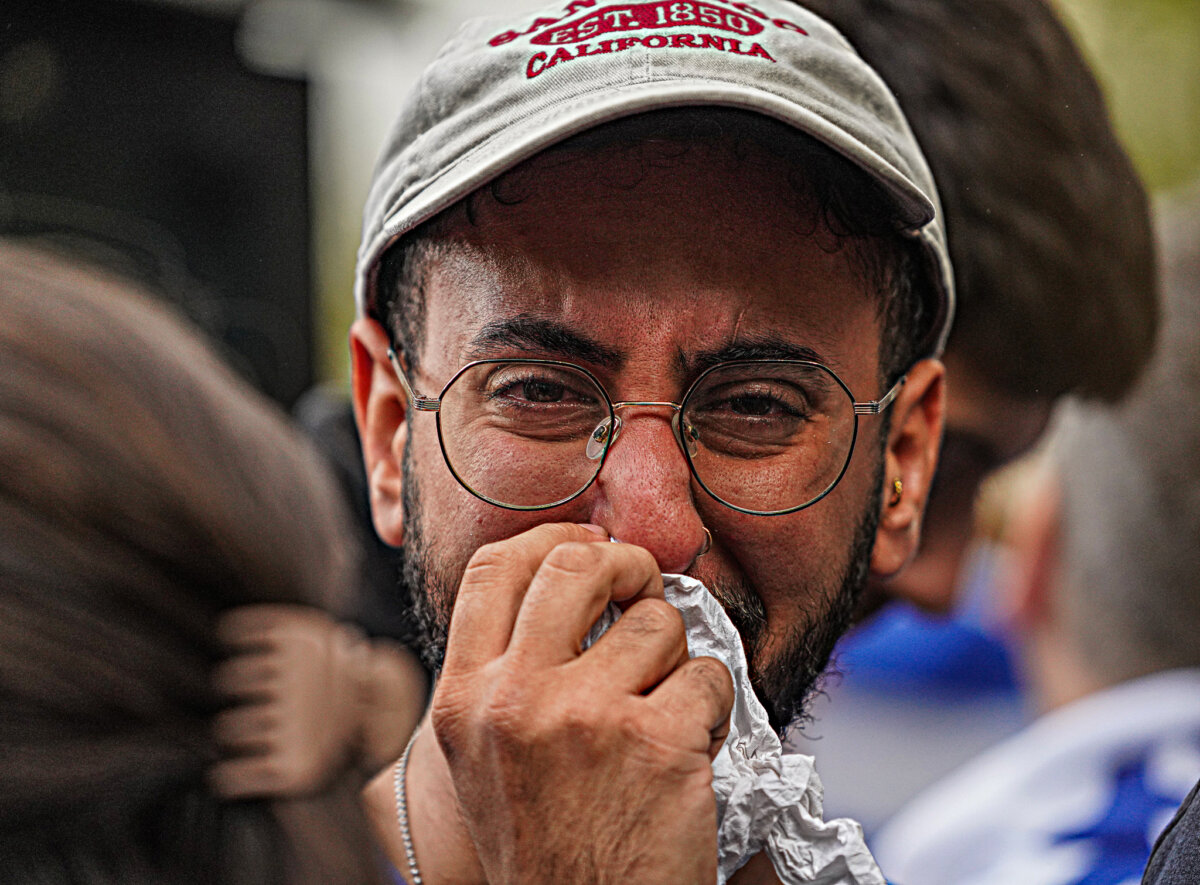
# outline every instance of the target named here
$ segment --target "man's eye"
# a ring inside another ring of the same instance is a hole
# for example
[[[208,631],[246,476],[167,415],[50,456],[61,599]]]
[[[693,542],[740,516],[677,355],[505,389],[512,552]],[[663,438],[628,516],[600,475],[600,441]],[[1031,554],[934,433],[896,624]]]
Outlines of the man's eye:
[[[696,411],[709,414],[717,418],[724,417],[734,420],[744,418],[803,418],[809,410],[805,397],[789,387],[774,385],[748,388],[716,390],[696,403]]]
[[[758,417],[764,417],[784,411],[788,411],[783,403],[767,395],[755,394],[747,394],[729,398],[728,409],[735,414]]]
[[[532,402],[548,403],[562,401],[566,393],[565,386],[559,383],[535,380],[531,380],[519,385],[524,398]]]
[[[519,404],[592,404],[596,398],[580,385],[570,383],[570,379],[561,379],[550,376],[535,375],[520,377],[498,377],[493,379],[487,396],[488,400],[504,400]]]

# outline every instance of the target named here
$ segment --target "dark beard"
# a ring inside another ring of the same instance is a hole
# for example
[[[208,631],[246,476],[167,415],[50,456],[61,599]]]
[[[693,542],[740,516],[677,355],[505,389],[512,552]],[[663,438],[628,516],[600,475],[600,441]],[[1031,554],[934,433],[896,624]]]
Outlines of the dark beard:
[[[789,727],[803,724],[807,719],[805,708],[811,697],[817,692],[837,642],[851,624],[858,600],[866,583],[879,514],[875,507],[867,506],[856,531],[847,566],[838,584],[830,591],[811,586],[798,596],[820,602],[809,613],[805,624],[795,627],[783,640],[777,653],[769,660],[763,661],[767,639],[767,613],[761,598],[748,584],[738,581],[719,581],[709,589],[722,605],[742,638],[751,684],[766,711],[770,725],[781,738]]]
[[[420,517],[418,484],[412,460],[412,446],[407,446],[402,460],[403,508],[404,542],[400,549],[401,559],[400,581],[411,601],[416,633],[415,641],[423,663],[435,677],[441,672],[444,661],[449,626],[457,582],[451,582],[437,567],[430,554]]]
[[[804,722],[804,708],[818,686],[837,642],[849,626],[868,575],[870,557],[879,517],[875,495],[871,494],[859,523],[845,570],[832,590],[800,586],[798,598],[817,600],[822,606],[809,612],[806,624],[793,630],[772,659],[761,663],[768,637],[766,609],[760,597],[748,584],[738,581],[719,582],[709,589],[722,605],[742,638],[751,683],[766,711],[770,725],[782,737],[789,726]],[[417,624],[419,649],[423,662],[435,674],[441,672],[457,582],[443,571],[430,555],[420,516],[416,475],[412,467],[411,446],[406,448],[403,464],[404,537],[401,578],[410,595]]]

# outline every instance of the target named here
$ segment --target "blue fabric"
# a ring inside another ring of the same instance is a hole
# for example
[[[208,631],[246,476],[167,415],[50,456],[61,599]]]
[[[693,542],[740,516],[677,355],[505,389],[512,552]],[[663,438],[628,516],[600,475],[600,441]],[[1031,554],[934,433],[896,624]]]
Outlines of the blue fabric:
[[[849,634],[838,644],[837,665],[857,687],[896,694],[939,695],[945,697],[970,697],[985,693],[1016,693],[1019,687],[1015,677],[1012,656],[1004,639],[961,616],[940,617],[924,614],[908,604],[897,603],[889,606],[869,621]]]
[[[1177,806],[1179,796],[1169,796],[1153,789],[1147,776],[1150,753],[1148,749],[1140,754],[1117,764],[1112,773],[1112,788],[1108,803],[1092,824],[1074,831],[1063,833],[1056,837],[1055,844],[1078,842],[1088,843],[1095,855],[1091,868],[1070,885],[1117,885],[1130,879],[1139,879],[1152,850],[1150,827],[1159,817]]]
[[[929,615],[906,603],[892,603],[844,638],[838,647],[838,667],[856,687],[898,697],[913,696],[950,702],[976,699],[983,695],[1016,697],[1021,693],[1010,648],[1011,640],[992,614],[995,576],[1000,554],[989,544],[978,544],[964,563],[955,610],[948,615]]]

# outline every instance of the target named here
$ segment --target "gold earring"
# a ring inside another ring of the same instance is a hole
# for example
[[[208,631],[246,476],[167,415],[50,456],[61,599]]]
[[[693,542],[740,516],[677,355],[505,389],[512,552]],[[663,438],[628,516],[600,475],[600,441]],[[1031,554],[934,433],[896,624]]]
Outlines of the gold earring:
[[[706,527],[702,527],[705,535],[705,539],[702,548],[696,556],[698,558],[706,554],[711,549],[712,543],[712,534]]]
[[[893,507],[899,504],[902,499],[903,491],[903,484],[901,479],[898,477],[893,480],[891,497],[888,505]]]

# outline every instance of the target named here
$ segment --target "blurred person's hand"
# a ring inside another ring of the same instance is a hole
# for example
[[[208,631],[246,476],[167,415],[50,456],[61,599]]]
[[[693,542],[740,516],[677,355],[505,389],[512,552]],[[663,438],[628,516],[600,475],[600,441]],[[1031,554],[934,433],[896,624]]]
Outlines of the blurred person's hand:
[[[315,609],[291,605],[257,605],[233,609],[218,624],[219,637],[232,653],[213,674],[217,692],[234,703],[217,715],[214,725],[217,742],[229,755],[214,766],[211,776],[216,790],[230,798],[301,795],[320,789],[335,773],[354,763],[370,776],[398,757],[422,711],[425,688],[423,672],[411,654],[391,643],[368,641],[356,630]]]

